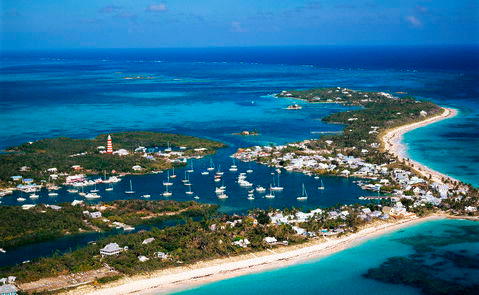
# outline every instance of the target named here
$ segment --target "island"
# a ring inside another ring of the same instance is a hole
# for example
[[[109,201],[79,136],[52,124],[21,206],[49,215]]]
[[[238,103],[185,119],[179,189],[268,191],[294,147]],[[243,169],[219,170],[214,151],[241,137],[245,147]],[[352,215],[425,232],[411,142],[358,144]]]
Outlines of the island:
[[[95,243],[58,256],[41,258],[27,263],[1,269],[0,276],[17,278],[17,285],[22,291],[31,293],[49,290],[64,290],[84,285],[80,288],[68,290],[68,294],[129,294],[148,289],[152,292],[169,292],[198,284],[271,268],[333,253],[355,244],[363,239],[418,222],[435,218],[466,218],[479,221],[479,193],[476,188],[447,176],[440,177],[429,173],[405,158],[401,158],[386,142],[387,135],[401,133],[396,129],[430,123],[451,116],[452,112],[433,103],[409,97],[398,97],[382,92],[366,92],[337,87],[283,92],[276,97],[302,100],[308,103],[340,103],[352,108],[346,111],[332,114],[324,118],[326,122],[344,125],[344,132],[277,146],[261,146],[239,149],[233,156],[243,161],[254,161],[280,169],[318,175],[336,175],[356,178],[359,185],[378,193],[382,198],[371,200],[370,196],[357,204],[341,205],[310,210],[288,209],[253,210],[243,215],[229,215],[218,212],[203,214],[201,220],[188,218],[185,223],[161,229],[157,228],[124,235],[115,235],[99,240]],[[450,281],[438,279],[437,283],[451,288]],[[132,211],[133,220],[123,222],[134,224],[138,219]],[[378,269],[368,276],[378,277]],[[305,193],[298,200],[308,197]]]
[[[198,158],[215,153],[217,149],[224,147],[223,143],[213,141],[190,136],[153,132],[137,131],[139,132],[123,132],[99,135],[92,139],[78,139],[63,137],[38,140],[7,149],[5,153],[0,154],[0,184],[0,194],[5,194],[14,189],[21,189],[26,192],[34,192],[42,182],[48,185],[69,184],[84,179],[84,175],[97,175],[142,174],[150,173],[185,165],[188,158]]]
[[[256,136],[261,134],[257,131],[253,130],[243,130],[243,131],[235,133],[233,133],[233,135],[250,136]]]
[[[78,234],[95,231],[100,232],[108,231],[112,229],[123,229],[127,231],[133,230],[135,226],[146,224],[156,224],[169,219],[189,218],[203,216],[216,211],[218,205],[201,204],[193,201],[179,202],[171,200],[152,201],[133,199],[131,200],[118,200],[111,202],[104,202],[94,205],[78,201],[54,205],[40,204],[26,210],[19,206],[2,206],[0,212],[0,218],[2,222],[0,229],[0,248],[7,250],[24,245],[53,239],[69,235]]]

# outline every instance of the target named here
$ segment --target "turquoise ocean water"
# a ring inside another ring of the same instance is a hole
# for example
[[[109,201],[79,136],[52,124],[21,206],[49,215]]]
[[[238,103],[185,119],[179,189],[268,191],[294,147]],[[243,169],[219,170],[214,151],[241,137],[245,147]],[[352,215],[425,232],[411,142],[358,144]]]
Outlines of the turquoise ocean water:
[[[107,50],[64,52],[60,51],[40,52],[0,53],[0,148],[48,137],[62,136],[89,138],[101,133],[135,130],[171,132],[204,137],[224,142],[229,146],[212,157],[215,164],[221,164],[224,170],[232,164],[229,156],[239,147],[270,144],[282,144],[320,136],[322,132],[340,132],[342,127],[321,122],[323,116],[346,109],[336,105],[305,105],[299,113],[282,110],[292,101],[276,99],[271,95],[285,89],[298,89],[341,86],[361,90],[402,92],[459,109],[459,116],[405,134],[409,155],[420,162],[479,187],[479,114],[478,51],[475,47],[466,49],[436,48],[383,49],[360,48],[259,49],[163,50]],[[324,177],[326,190],[317,192],[317,180],[298,173],[281,173],[281,180],[286,190],[271,201],[258,197],[253,201],[246,200],[246,191],[235,184],[236,175],[227,172],[224,177],[229,199],[221,201],[214,196],[214,183],[198,173],[209,165],[210,158],[194,161],[196,171],[192,177],[193,189],[202,202],[220,204],[222,212],[243,213],[252,208],[267,208],[300,207],[305,209],[344,203],[356,203],[359,196],[369,194],[355,185],[352,178]],[[0,266],[74,249],[98,237],[83,236],[25,246],[0,255]],[[152,194],[151,200],[161,199],[162,186],[157,185],[167,176],[160,174],[127,177],[110,192],[99,186],[103,201],[138,197],[143,194]],[[306,272],[309,291],[314,290],[316,284],[325,288],[354,288],[340,283],[340,273],[349,274],[349,261],[345,260],[329,275],[314,276]],[[251,167],[255,171],[248,179],[259,185],[269,186],[272,170],[262,165],[238,163],[240,173]],[[60,203],[77,199],[63,190],[54,199],[43,192],[37,201],[28,200],[24,203]],[[190,200],[180,182],[183,170],[178,168],[178,184],[174,187],[172,200]],[[367,260],[358,262],[361,270],[378,265],[390,254]],[[385,284],[356,276],[359,286],[381,289]],[[307,202],[299,202],[295,199],[304,182],[310,196]],[[231,134],[245,129],[258,130],[261,136],[239,137]],[[17,194],[0,199],[3,205],[20,205]],[[137,195],[124,195],[130,178]],[[150,76],[154,79],[126,80],[126,76]],[[396,292],[417,290],[400,286],[390,287]],[[448,228],[447,224],[435,223],[438,231]],[[291,276],[291,280],[301,281],[302,272]],[[395,244],[401,255],[408,249]]]
[[[454,284],[459,283],[463,286],[479,286],[479,227],[476,222],[463,220],[436,220],[419,224],[374,238],[354,247],[323,258],[279,269],[228,279],[178,293],[182,295],[225,294],[346,294],[366,295],[371,294],[420,294],[425,291],[420,287],[402,284],[395,284],[368,278],[364,276],[369,270],[377,268],[390,259],[408,259],[421,266],[413,269],[402,268],[401,273],[410,273],[413,278],[423,279],[420,286],[431,283],[439,285],[438,278],[452,285],[454,291],[449,291],[442,285],[444,293],[429,293],[433,294],[475,294],[460,289]],[[392,280],[397,278],[396,273],[381,270],[387,279]],[[474,261],[474,266],[468,265],[465,261]],[[421,276],[413,271],[421,269]],[[459,253],[459,257],[454,257],[452,253]]]

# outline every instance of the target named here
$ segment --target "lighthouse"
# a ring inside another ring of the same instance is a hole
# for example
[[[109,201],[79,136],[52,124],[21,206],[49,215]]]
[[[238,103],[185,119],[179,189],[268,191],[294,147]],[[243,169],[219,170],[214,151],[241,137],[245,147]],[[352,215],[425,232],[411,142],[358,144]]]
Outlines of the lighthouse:
[[[107,148],[106,153],[111,154],[113,153],[112,140],[110,135],[108,135],[107,142]]]

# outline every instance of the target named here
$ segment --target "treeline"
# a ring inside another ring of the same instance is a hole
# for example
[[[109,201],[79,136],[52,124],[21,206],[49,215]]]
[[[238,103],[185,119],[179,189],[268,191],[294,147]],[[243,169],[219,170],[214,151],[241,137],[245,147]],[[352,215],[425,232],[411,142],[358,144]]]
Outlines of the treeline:
[[[187,202],[180,202],[169,200],[154,201],[138,200],[120,200],[91,206],[73,206],[69,203],[59,204],[61,208],[56,210],[44,205],[38,205],[28,210],[24,210],[18,206],[0,206],[0,248],[8,249],[27,244],[58,238],[68,234],[77,234],[81,232],[97,230],[110,230],[109,223],[100,219],[91,219],[84,215],[82,211],[97,211],[99,207],[107,207],[101,214],[110,221],[117,221],[132,225],[152,223],[173,218],[205,216],[211,216],[217,209],[217,205],[201,204],[193,201]]]
[[[41,140],[9,148],[6,153],[0,155],[0,182],[6,184],[11,181],[10,177],[14,175],[21,175],[25,178],[32,178],[36,180],[46,180],[50,174],[46,169],[55,167],[61,172],[72,172],[72,165],[79,165],[87,172],[91,173],[107,171],[109,173],[113,170],[119,172],[132,172],[132,166],[139,165],[143,167],[145,172],[167,169],[172,167],[172,163],[161,159],[153,160],[146,159],[139,154],[131,152],[138,146],[149,147],[166,147],[168,143],[173,147],[183,146],[187,148],[184,152],[188,155],[195,155],[200,153],[194,151],[195,148],[207,148],[206,152],[200,154],[207,154],[214,153],[217,148],[225,147],[222,143],[190,136],[150,132],[122,132],[112,134],[114,150],[125,149],[131,153],[127,156],[118,156],[100,153],[99,146],[106,147],[107,134],[100,135],[93,139],[75,139],[63,137]],[[24,171],[19,170],[24,166],[29,168]]]

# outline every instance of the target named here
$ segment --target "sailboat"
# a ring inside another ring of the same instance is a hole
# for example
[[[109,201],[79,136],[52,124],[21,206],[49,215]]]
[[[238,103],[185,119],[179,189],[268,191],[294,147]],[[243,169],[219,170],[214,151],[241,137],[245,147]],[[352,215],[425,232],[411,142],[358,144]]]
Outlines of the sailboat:
[[[169,197],[172,196],[172,192],[169,192],[168,190],[168,186],[165,186],[165,191],[162,195],[165,197]]]
[[[109,183],[109,187],[104,190],[106,191],[113,191],[113,188],[111,183]]]
[[[321,185],[317,188],[320,190],[324,190],[325,189],[324,184],[321,178]]]
[[[81,192],[78,194],[81,196],[85,196],[86,194],[84,191],[84,186],[81,187]]]
[[[282,191],[283,189],[284,188],[280,186],[280,176],[278,173],[278,182],[277,186],[274,186],[274,175],[273,178],[273,187],[272,185],[271,190],[276,191]]]
[[[188,195],[194,194],[193,193],[191,189],[191,186],[189,186],[189,190],[187,191],[186,192],[187,196]]]
[[[99,191],[96,186],[96,184],[95,182],[94,189],[89,191],[92,193],[96,193],[99,192]]]
[[[32,199],[38,199],[39,197],[39,195],[34,193],[30,195],[29,198]]]
[[[192,184],[191,185],[189,174],[187,174],[187,181],[185,182],[184,183],[185,186],[191,186]]]
[[[187,176],[187,171],[185,171],[185,175],[183,180],[182,178],[182,182],[184,183],[189,182],[189,178]]]
[[[272,192],[272,188],[270,186],[270,190],[269,194],[265,195],[265,198],[269,198],[270,199],[275,198],[275,196]]]
[[[259,187],[256,187],[256,191],[260,193],[262,193],[266,191],[267,190],[263,187],[261,186],[257,186]]]
[[[133,194],[134,192],[132,188],[132,182],[130,179],[130,190],[124,192],[127,194]]]
[[[253,169],[251,167],[251,163],[249,165],[249,169],[245,171],[247,172],[245,173],[253,173]]]
[[[235,161],[233,158],[233,165],[231,165],[229,171],[234,172],[238,171],[238,169],[236,165],[235,166]]]
[[[220,199],[224,199],[228,198],[228,194],[227,196],[224,192],[222,193],[217,195],[218,198]]]
[[[162,183],[164,184],[162,185],[166,186],[170,186],[174,184],[171,182],[170,181],[170,177],[169,172],[168,170],[167,177],[167,181]]]
[[[176,177],[174,166],[172,170],[172,175],[170,177],[172,178],[176,178],[177,176]]]
[[[192,160],[190,165],[190,169],[189,169],[186,171],[190,173],[194,172],[193,164],[193,160]]]
[[[170,146],[170,144],[171,143],[167,142],[167,148],[163,151],[167,152],[171,152],[172,150]]]
[[[212,159],[210,157],[210,167],[207,168],[208,171],[213,171],[215,169],[213,163]]]
[[[307,200],[308,198],[308,196],[303,182],[302,187],[302,192],[301,196],[299,196],[298,195],[297,200],[303,201],[301,200]]]
[[[225,173],[221,171],[221,166],[219,163],[218,168],[218,172],[217,170],[216,175],[219,175],[220,176],[224,174]]]

